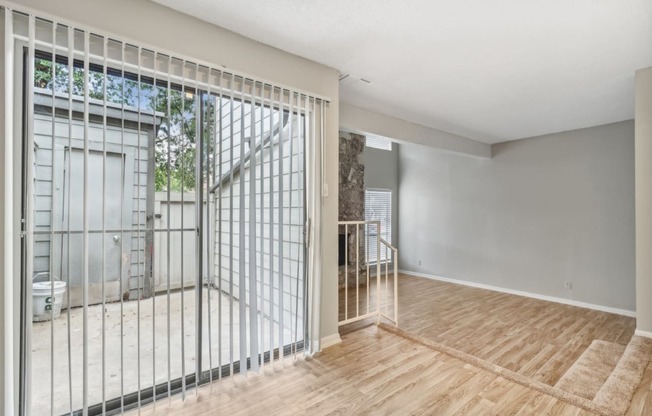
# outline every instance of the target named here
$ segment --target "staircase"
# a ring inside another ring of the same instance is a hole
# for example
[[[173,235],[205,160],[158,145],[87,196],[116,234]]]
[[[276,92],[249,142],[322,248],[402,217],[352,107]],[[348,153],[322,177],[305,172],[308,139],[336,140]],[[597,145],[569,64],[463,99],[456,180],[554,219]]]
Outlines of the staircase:
[[[652,339],[637,336],[633,336],[627,346],[599,340],[594,341],[559,380],[554,386],[542,382],[445,345],[428,338],[409,332],[395,326],[380,323],[380,328],[432,349],[440,352],[539,392],[546,394],[595,414],[606,416],[622,416],[627,412],[633,396],[640,384],[645,370],[652,357]]]
[[[627,346],[615,343],[598,340],[594,340],[576,361],[559,380],[554,387],[567,393],[584,398],[593,402],[604,414],[613,415],[623,415],[627,411],[633,395],[639,385],[652,354],[652,340],[634,335]]]

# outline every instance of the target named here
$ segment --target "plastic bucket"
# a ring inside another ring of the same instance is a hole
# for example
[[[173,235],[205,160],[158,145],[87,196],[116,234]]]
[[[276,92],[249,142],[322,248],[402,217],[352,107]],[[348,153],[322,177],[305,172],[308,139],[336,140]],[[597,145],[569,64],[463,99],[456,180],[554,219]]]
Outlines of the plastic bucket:
[[[66,283],[58,280],[55,276],[48,273],[39,273],[34,276],[32,289],[33,305],[33,322],[46,321],[59,318],[61,314],[63,298],[66,290]]]

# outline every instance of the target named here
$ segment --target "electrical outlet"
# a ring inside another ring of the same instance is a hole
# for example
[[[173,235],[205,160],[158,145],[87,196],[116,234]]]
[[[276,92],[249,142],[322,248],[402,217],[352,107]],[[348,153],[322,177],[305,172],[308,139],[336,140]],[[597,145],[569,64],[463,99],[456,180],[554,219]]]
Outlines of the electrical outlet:
[[[572,289],[572,281],[565,281],[564,286],[564,288],[568,290]]]

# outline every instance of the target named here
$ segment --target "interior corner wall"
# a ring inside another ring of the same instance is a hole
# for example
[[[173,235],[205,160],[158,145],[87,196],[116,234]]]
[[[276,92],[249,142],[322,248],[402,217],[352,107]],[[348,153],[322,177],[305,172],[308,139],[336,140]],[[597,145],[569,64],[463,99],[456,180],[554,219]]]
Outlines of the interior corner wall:
[[[73,0],[49,2],[38,0],[14,0],[16,6],[61,17],[131,42],[181,56],[195,59],[290,87],[327,97],[331,100],[326,108],[324,124],[324,184],[330,191],[322,200],[322,236],[323,254],[322,263],[321,318],[320,335],[322,339],[338,334],[337,315],[337,249],[338,235],[337,225],[338,209],[337,205],[339,106],[339,74],[337,70],[263,44],[149,1],[143,0]],[[12,200],[8,195],[0,194],[3,201]],[[0,323],[5,321],[0,313]]]
[[[4,266],[6,263],[4,242],[6,234],[5,221],[4,222],[7,197],[5,186],[5,170],[6,162],[4,128],[5,130],[4,115],[4,108],[0,113],[0,131],[3,137],[2,143],[0,145],[0,197],[3,202],[0,205],[0,246],[0,299],[4,299],[4,284],[7,277],[4,274]],[[0,379],[0,411],[7,413],[5,393],[5,376],[7,372],[5,365],[10,363],[5,357],[5,344],[7,337],[7,331],[12,325],[7,326],[5,319],[4,306],[4,301],[0,308],[0,372],[3,376]],[[4,54],[2,52],[0,66],[0,98],[3,108],[5,95],[4,84],[4,74],[5,60]],[[5,31],[4,28],[4,10],[0,14],[0,44],[4,50]]]
[[[635,120],[636,182],[636,261],[637,331],[642,331],[648,336],[652,336],[652,67],[637,71],[636,76]]]
[[[399,158],[399,240],[401,244],[399,264],[401,269],[437,276],[630,311],[635,309],[634,121],[617,123],[493,145],[493,159],[480,159],[415,145],[400,145]],[[572,289],[564,289],[565,281],[572,281]]]
[[[399,216],[398,211],[399,192],[398,183],[398,151],[399,145],[396,143],[392,143],[392,151],[383,150],[369,147],[366,147],[364,153],[365,177],[365,188],[387,189],[392,191],[391,222],[392,231],[390,244],[398,248],[398,220]]]

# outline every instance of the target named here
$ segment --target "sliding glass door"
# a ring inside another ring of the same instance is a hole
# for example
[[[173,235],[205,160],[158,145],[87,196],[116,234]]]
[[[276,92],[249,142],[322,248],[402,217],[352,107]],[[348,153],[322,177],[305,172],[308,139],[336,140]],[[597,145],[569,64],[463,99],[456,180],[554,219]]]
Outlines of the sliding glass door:
[[[21,128],[23,139],[23,214],[22,337],[21,380],[25,414],[110,413],[141,405],[238,372],[257,371],[268,363],[296,354],[306,346],[308,287],[306,236],[308,148],[314,145],[317,110],[323,103],[309,96],[28,15],[4,11],[16,42],[17,88],[22,94]]]

